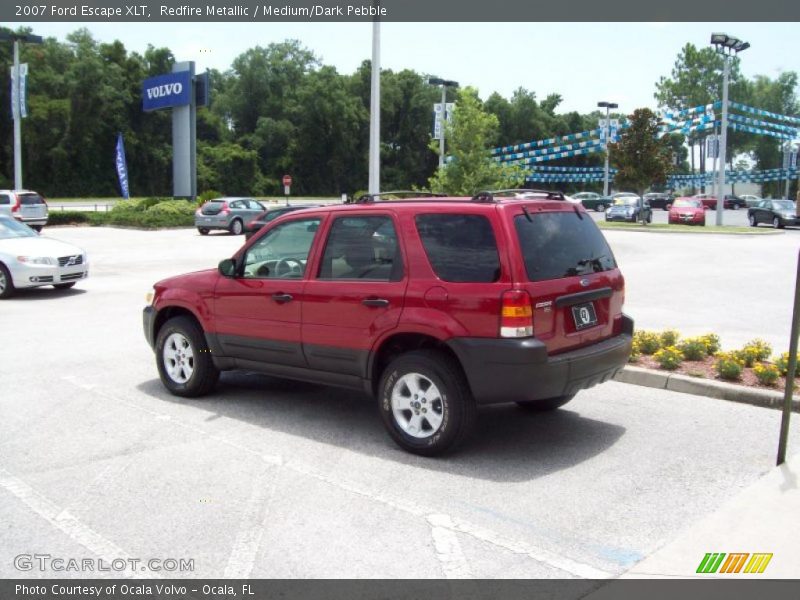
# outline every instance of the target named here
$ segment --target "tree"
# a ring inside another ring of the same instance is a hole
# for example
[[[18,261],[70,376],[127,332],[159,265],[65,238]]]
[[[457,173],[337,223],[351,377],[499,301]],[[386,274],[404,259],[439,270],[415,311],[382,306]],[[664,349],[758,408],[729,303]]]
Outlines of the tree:
[[[490,147],[497,134],[498,121],[496,116],[488,113],[482,107],[476,91],[471,88],[465,88],[459,91],[452,122],[445,125],[445,132],[449,157],[448,162],[429,179],[429,187],[433,191],[457,195],[471,195],[483,189],[509,188],[521,185],[524,176],[522,167],[499,163],[490,155]],[[431,150],[438,153],[438,143],[432,142],[430,146]]]
[[[722,92],[724,57],[710,47],[699,49],[688,42],[680,52],[672,70],[670,79],[662,76],[656,84],[656,91],[654,95],[660,106],[675,111],[713,103],[722,99]],[[729,94],[731,100],[743,100],[746,93],[745,84],[740,74],[738,57],[731,59]],[[705,172],[705,154],[702,150],[709,131],[689,133],[688,140],[691,153],[692,173],[695,173],[693,146],[700,145],[700,171]],[[746,139],[731,131],[728,140],[731,157],[742,150]]]
[[[658,137],[659,123],[657,116],[649,108],[636,109],[628,118],[630,126],[621,133],[618,143],[609,144],[613,164],[618,170],[614,182],[619,186],[632,189],[642,196],[647,188],[652,185],[663,185],[672,169],[672,152],[669,141],[666,137]],[[639,214],[644,224],[644,211],[640,210]]]

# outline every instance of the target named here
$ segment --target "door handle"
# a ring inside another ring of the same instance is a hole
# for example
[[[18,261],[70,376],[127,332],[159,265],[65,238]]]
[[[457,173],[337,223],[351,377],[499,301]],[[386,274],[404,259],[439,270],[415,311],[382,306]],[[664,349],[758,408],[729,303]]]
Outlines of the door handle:
[[[272,299],[281,304],[286,303],[292,300],[293,296],[289,294],[281,293],[272,294]]]
[[[387,299],[377,298],[368,298],[363,300],[362,299],[362,304],[369,307],[385,307],[389,305],[389,301]]]

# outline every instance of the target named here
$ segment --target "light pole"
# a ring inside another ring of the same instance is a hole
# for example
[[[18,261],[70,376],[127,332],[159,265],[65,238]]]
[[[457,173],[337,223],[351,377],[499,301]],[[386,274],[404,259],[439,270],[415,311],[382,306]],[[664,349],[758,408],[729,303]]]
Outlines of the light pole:
[[[12,97],[12,112],[14,124],[14,180],[15,190],[23,190],[21,146],[21,121],[22,91],[20,87],[20,68],[19,59],[20,41],[36,44],[42,44],[42,37],[31,34],[18,34],[14,33],[0,32],[0,41],[13,40],[13,57],[14,63],[12,75],[14,79],[13,86],[16,91],[16,95]]]
[[[731,56],[745,50],[750,47],[749,43],[723,33],[712,33],[710,42],[723,57],[724,62],[722,100],[722,111],[719,156],[719,166],[717,190],[716,225],[721,227],[723,221],[725,174],[727,143],[728,105],[728,90],[729,84],[730,62]]]
[[[606,146],[604,169],[604,190],[603,195],[607,197],[609,194],[609,155],[610,157],[609,140],[610,110],[618,108],[618,104],[605,101],[597,102],[598,107],[606,109],[606,116],[604,129]]]
[[[371,78],[370,119],[369,150],[368,194],[380,194],[380,21],[376,15],[373,22]]]
[[[445,141],[446,102],[446,91],[447,87],[458,88],[458,82],[436,78],[429,78],[428,83],[431,85],[440,85],[442,89],[441,106],[440,146],[439,157],[439,166],[441,169],[444,165]]]

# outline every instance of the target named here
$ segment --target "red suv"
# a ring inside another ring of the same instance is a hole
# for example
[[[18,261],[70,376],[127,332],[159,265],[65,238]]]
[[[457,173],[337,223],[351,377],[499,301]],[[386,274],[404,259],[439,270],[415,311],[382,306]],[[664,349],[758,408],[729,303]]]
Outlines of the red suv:
[[[176,396],[198,396],[212,391],[222,370],[249,369],[281,377],[363,390],[378,398],[379,410],[390,435],[404,450],[430,456],[452,448],[468,434],[479,405],[514,402],[529,410],[550,410],[564,405],[579,391],[608,380],[627,363],[634,322],[622,312],[625,283],[605,238],[582,206],[566,201],[561,193],[507,190],[481,193],[472,198],[418,196],[382,202],[379,195],[366,196],[353,203],[297,211],[277,218],[216,269],[182,275],[157,282],[151,304],[144,309],[144,334],[154,350],[161,381]]]

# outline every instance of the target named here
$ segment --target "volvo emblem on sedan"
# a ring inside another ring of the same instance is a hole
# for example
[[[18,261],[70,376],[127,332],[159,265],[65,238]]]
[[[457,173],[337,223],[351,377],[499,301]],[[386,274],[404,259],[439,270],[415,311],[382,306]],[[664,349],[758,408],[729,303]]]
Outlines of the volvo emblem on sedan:
[[[580,285],[583,287],[588,287],[590,284],[589,280],[584,278],[580,280]]]
[[[75,265],[77,260],[77,256],[72,256],[68,259],[66,267],[67,266],[71,266]]]

